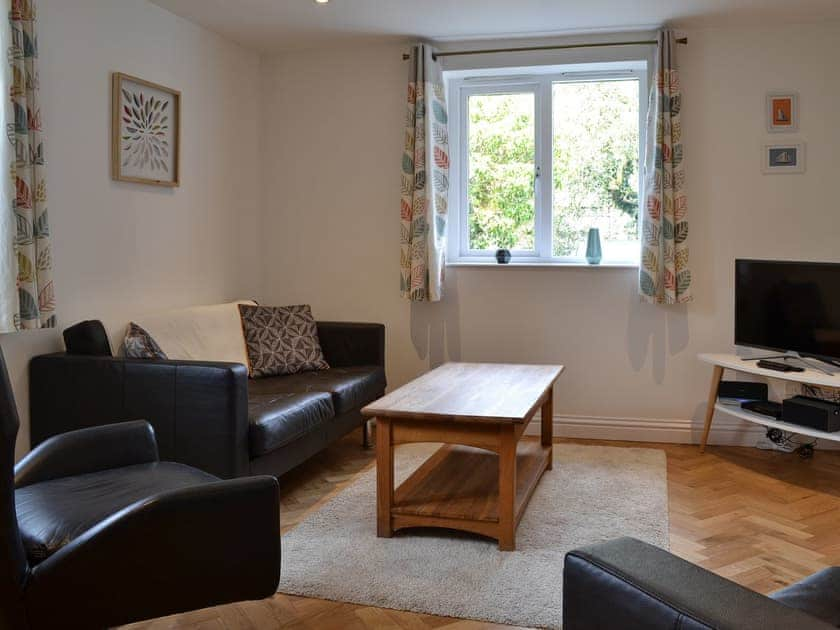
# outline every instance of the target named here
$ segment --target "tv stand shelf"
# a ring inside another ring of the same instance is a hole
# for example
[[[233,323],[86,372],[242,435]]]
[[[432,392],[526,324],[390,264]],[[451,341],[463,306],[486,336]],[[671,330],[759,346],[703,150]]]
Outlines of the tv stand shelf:
[[[807,369],[802,372],[783,372],[760,368],[756,365],[757,359],[746,360],[734,354],[698,354],[699,359],[714,366],[707,407],[703,434],[700,447],[701,452],[705,451],[715,410],[720,411],[747,421],[804,435],[829,440],[840,441],[840,432],[832,433],[812,429],[804,426],[783,422],[767,416],[717,402],[717,390],[725,369],[776,379],[807,384],[840,389],[840,374],[829,375],[813,369]]]
[[[835,432],[831,433],[804,426],[781,421],[765,415],[756,413],[731,405],[718,402],[714,407],[715,410],[726,413],[744,420],[765,426],[779,429],[789,432],[827,440],[840,441],[840,432]]]

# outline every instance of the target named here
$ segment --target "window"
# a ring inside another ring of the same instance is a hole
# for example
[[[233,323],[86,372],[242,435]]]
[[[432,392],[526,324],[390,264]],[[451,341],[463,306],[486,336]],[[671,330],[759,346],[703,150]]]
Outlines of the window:
[[[618,67],[611,63],[582,72],[567,68],[541,69],[532,76],[519,74],[510,77],[454,76],[449,78],[454,163],[453,208],[459,211],[451,220],[449,260],[488,262],[498,248],[511,249],[516,262],[579,263],[585,260],[586,235],[593,226],[600,229],[604,263],[637,264],[639,255],[639,224],[640,174],[646,74],[643,61]]]

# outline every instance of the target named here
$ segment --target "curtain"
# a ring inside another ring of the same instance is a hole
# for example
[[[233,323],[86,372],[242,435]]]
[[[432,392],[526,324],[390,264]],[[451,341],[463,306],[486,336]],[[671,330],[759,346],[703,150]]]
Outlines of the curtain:
[[[412,301],[438,301],[442,298],[449,178],[448,123],[444,88],[440,66],[433,58],[432,48],[421,44],[413,47],[410,55],[405,136],[405,147],[402,159],[401,224],[401,268],[400,287],[402,296]]]
[[[9,298],[3,297],[4,302],[16,301],[15,328],[30,329],[56,326],[49,224],[48,219],[43,140],[41,136],[41,117],[39,104],[38,43],[35,29],[36,15],[34,0],[12,0],[10,13],[11,43],[9,58],[11,69],[10,95],[14,122],[11,126],[9,136],[14,152],[11,162],[11,170],[14,187],[13,215],[15,226],[11,239],[16,260],[17,295]]]
[[[14,178],[6,176],[0,178],[0,234],[0,334],[16,330],[18,319],[17,259],[14,245],[16,232],[16,224],[14,211],[15,193]],[[0,125],[8,131],[6,141],[0,141],[0,163],[8,165],[14,163],[14,111],[11,98],[2,98],[0,109]],[[12,70],[9,64],[3,62],[0,66],[0,83],[3,93],[8,95],[12,82]],[[0,49],[7,51],[11,49],[11,29],[0,26]],[[7,16],[11,8],[11,0],[2,0],[0,6]]]
[[[639,292],[644,301],[660,304],[684,303],[691,300],[691,274],[689,266],[687,207],[680,114],[682,102],[676,55],[677,44],[673,31],[666,30],[659,33],[654,70],[654,84],[651,88],[647,122],[647,136],[645,166],[645,188],[646,202],[642,217],[642,246],[639,276]]]

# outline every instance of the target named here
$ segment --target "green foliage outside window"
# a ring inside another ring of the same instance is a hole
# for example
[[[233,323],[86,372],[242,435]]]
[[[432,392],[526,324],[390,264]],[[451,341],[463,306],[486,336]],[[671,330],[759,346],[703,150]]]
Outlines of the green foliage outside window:
[[[599,227],[603,241],[638,241],[638,81],[605,81],[579,83],[558,83],[553,86],[553,241],[552,248],[554,256],[571,256],[579,252],[589,227]]]
[[[552,225],[552,255],[557,256],[581,256],[586,233],[590,227],[599,227],[608,252],[611,242],[625,245],[625,250],[633,250],[638,237],[638,82],[634,80],[553,84],[552,92],[553,112],[552,178],[553,194]],[[534,249],[535,194],[534,95],[529,93],[515,94],[477,95],[469,97],[469,227],[470,249]]]
[[[534,201],[535,157],[534,95],[530,94],[503,94],[472,96],[469,100],[469,139],[470,161],[469,169],[470,237],[470,248],[480,250],[501,248],[530,250],[534,248],[535,205]]]

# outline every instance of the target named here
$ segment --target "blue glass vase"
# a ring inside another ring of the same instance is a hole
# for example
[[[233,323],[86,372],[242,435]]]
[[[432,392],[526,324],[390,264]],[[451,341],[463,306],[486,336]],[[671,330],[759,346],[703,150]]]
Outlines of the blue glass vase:
[[[600,264],[602,257],[602,253],[599,229],[597,228],[592,228],[588,231],[586,254],[586,259],[589,264]]]

